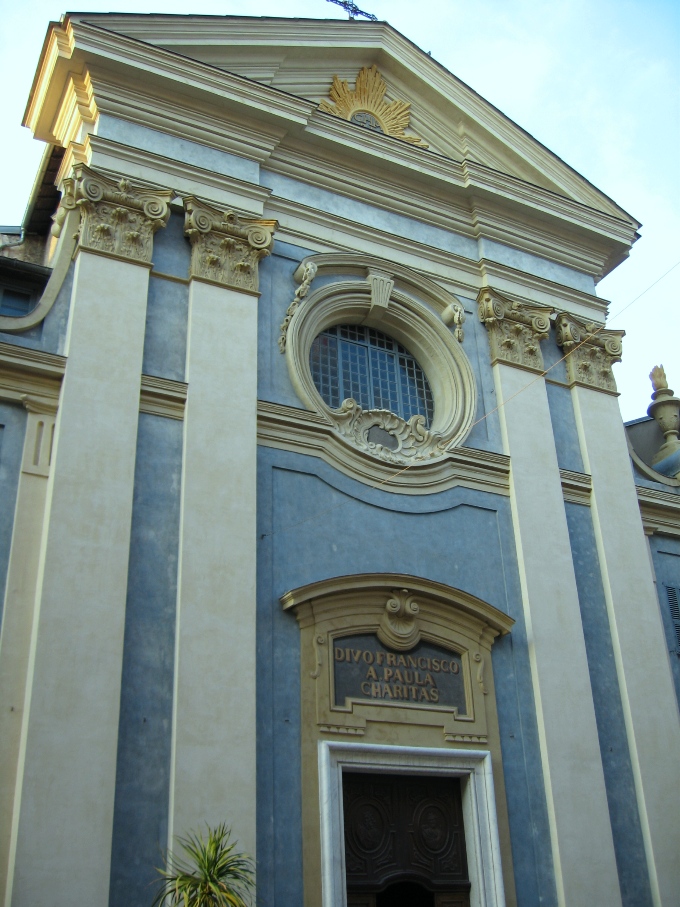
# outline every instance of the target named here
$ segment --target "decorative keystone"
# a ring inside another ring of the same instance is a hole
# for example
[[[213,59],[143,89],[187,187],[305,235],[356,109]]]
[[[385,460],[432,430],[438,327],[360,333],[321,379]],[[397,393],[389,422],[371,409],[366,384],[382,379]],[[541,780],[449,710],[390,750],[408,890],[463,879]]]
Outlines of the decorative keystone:
[[[655,466],[680,451],[680,442],[679,438],[680,426],[680,399],[675,397],[673,390],[669,389],[663,365],[653,367],[650,377],[653,387],[652,402],[648,408],[647,413],[656,420],[664,434],[665,441],[652,460],[652,465]]]
[[[151,263],[154,236],[158,229],[165,226],[169,217],[169,205],[174,193],[168,190],[136,186],[125,177],[118,180],[95,172],[83,164],[76,164],[72,178],[64,180],[64,195],[54,219],[53,234],[58,235],[69,210],[79,208],[81,216],[78,240],[80,248],[137,262]]]
[[[566,313],[558,313],[556,321],[556,342],[563,348],[566,355],[567,374],[570,385],[578,384],[614,393],[618,392],[612,370],[613,363],[621,361],[622,351],[622,339],[625,335],[624,331],[606,330],[592,323],[585,323]]]
[[[499,362],[530,370],[543,371],[544,367],[540,343],[549,336],[551,309],[539,306],[533,306],[507,300],[491,289],[483,288],[477,298],[479,318],[489,331],[492,364]]]
[[[273,242],[273,234],[279,224],[274,220],[261,220],[242,217],[232,211],[223,212],[194,197],[184,198],[185,216],[185,233],[189,238],[192,245],[190,276],[215,283],[223,286],[258,293],[258,266],[260,260],[270,254]]]
[[[386,603],[384,612],[377,633],[378,639],[389,648],[400,650],[410,650],[420,641],[420,630],[417,619],[420,608],[408,589],[395,589]]]

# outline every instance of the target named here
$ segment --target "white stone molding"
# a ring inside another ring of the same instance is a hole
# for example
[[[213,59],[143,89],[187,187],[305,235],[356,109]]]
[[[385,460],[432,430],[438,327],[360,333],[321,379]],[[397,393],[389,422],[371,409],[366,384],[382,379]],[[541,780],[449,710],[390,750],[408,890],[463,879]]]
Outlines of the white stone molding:
[[[193,279],[201,279],[218,285],[252,293],[258,293],[258,266],[261,259],[270,254],[277,222],[243,217],[232,211],[224,212],[194,197],[188,197],[184,199],[185,215],[185,233],[191,241],[192,249],[190,274]]]
[[[445,743],[464,738],[479,743],[488,743],[490,717],[484,698],[486,692],[479,678],[480,659],[490,654],[495,637],[509,633],[515,621],[489,604],[461,590],[415,576],[376,573],[334,577],[286,592],[280,599],[283,609],[294,613],[300,626],[303,656],[301,666],[303,677],[314,678],[315,722],[328,733],[365,735],[368,725],[379,721],[438,728]],[[334,651],[344,637],[374,633],[382,644],[400,653],[407,653],[422,640],[459,655],[465,691],[463,707],[445,706],[422,700],[410,702],[405,713],[402,700],[348,698],[344,704],[338,704],[335,697]]]
[[[27,394],[22,396],[22,402],[29,415],[26,430],[26,436],[23,453],[22,472],[47,477],[49,473],[53,448],[55,421],[59,402],[51,398],[31,396]]]
[[[188,385],[186,383],[142,374],[140,396],[140,412],[171,418],[180,421],[184,419]]]
[[[564,469],[559,469],[563,495],[565,501],[590,506],[591,500],[592,484],[591,477],[586,474]]]
[[[559,312],[556,318],[556,341],[565,351],[568,381],[570,386],[579,385],[616,394],[617,390],[612,370],[613,363],[622,361],[622,340],[626,331],[606,330],[600,325],[585,322],[567,313]]]
[[[341,472],[368,485],[401,494],[430,494],[459,486],[501,495],[509,495],[509,458],[502,454],[462,447],[452,448],[443,459],[434,459],[407,469],[403,468],[395,470],[394,466],[345,443],[333,424],[319,414],[267,401],[258,401],[258,443],[265,446],[292,451],[319,458]]]
[[[671,477],[658,472],[651,466],[644,462],[634,449],[628,435],[626,434],[628,448],[630,456],[633,462],[642,475],[651,480],[658,483],[673,487],[680,487],[680,479]]]
[[[170,190],[137,186],[125,178],[118,180],[92,170],[83,164],[75,164],[73,180],[65,181],[64,192],[67,197],[61,205],[66,210],[77,205],[81,213],[79,245],[82,249],[138,263],[150,264],[152,254],[154,233],[166,224],[169,217],[169,203],[175,194]],[[59,213],[54,223],[58,230]]]
[[[434,775],[442,777],[459,777],[462,783],[464,828],[470,881],[470,907],[505,907],[505,899],[491,757],[489,752],[471,749],[437,749],[322,740],[318,742],[319,804],[321,818],[322,907],[347,907],[345,876],[342,771],[378,772],[382,774]]]
[[[321,255],[302,262],[295,275],[300,282],[310,261],[325,271],[335,269],[335,274],[360,271],[365,280],[341,280],[326,285],[306,297],[303,305],[297,304],[282,326],[288,368],[292,383],[306,408],[321,415],[348,444],[377,460],[397,466],[412,466],[445,457],[448,450],[461,444],[472,426],[476,404],[476,390],[471,366],[460,344],[442,321],[441,313],[459,301],[438,287],[432,292],[431,283],[402,267],[396,268],[383,261],[376,269],[376,259],[359,256],[333,256],[332,264]],[[310,350],[314,339],[325,329],[344,322],[376,327],[400,343],[415,357],[428,379],[434,399],[434,416],[430,427],[426,429],[424,417],[417,415],[406,421],[393,413],[378,409],[364,410],[353,399],[346,399],[336,411],[324,402],[313,381],[309,363]],[[368,439],[370,430],[377,426],[393,436],[394,449]],[[389,287],[389,305],[374,305],[376,291],[385,303]]]
[[[52,235],[56,241],[56,249],[52,257],[52,272],[36,307],[26,315],[17,317],[2,315],[0,319],[0,331],[8,333],[19,333],[37,325],[44,319],[53,306],[68,272],[76,245],[80,218],[80,213],[77,208],[73,191],[73,180],[64,180],[62,199],[53,219]]]
[[[642,519],[645,532],[650,535],[655,534],[680,538],[680,495],[636,485],[636,490]],[[676,486],[680,485],[680,480],[671,480]]]
[[[477,299],[479,318],[486,327],[489,335],[492,365],[499,362],[525,369],[542,372],[544,367],[540,343],[549,336],[551,309],[508,300],[490,287],[481,289]]]

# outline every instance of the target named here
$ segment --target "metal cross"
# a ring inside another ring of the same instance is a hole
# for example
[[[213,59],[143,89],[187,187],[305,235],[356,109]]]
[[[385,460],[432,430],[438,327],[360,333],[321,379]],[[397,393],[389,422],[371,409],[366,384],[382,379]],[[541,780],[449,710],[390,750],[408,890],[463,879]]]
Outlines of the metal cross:
[[[351,20],[352,19],[357,16],[362,16],[371,21],[378,21],[377,16],[360,10],[352,0],[326,0],[343,8],[348,14]]]

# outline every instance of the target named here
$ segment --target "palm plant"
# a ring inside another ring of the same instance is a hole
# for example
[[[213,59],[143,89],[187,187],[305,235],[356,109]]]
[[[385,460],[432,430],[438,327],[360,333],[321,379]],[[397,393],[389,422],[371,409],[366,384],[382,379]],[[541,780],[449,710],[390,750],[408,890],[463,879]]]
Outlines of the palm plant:
[[[186,838],[177,838],[184,854],[181,858],[169,851],[165,858],[165,866],[157,870],[161,876],[160,887],[151,907],[159,907],[163,905],[185,907],[247,907],[254,888],[254,863],[248,855],[235,851],[236,842],[230,843],[231,831],[224,823],[213,829],[208,826],[206,839],[200,832],[190,832]]]

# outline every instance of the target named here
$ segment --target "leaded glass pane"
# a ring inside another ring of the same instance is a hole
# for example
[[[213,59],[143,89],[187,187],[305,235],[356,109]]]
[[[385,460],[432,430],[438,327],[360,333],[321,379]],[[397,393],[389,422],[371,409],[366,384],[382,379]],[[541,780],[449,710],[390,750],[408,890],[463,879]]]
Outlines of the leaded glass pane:
[[[324,401],[333,408],[337,408],[344,399],[352,397],[365,409],[384,409],[397,414],[406,420],[417,414],[425,416],[427,426],[432,422],[434,408],[432,394],[424,373],[412,355],[393,339],[381,332],[358,325],[341,325],[322,332],[313,343],[310,358],[312,377]]]

